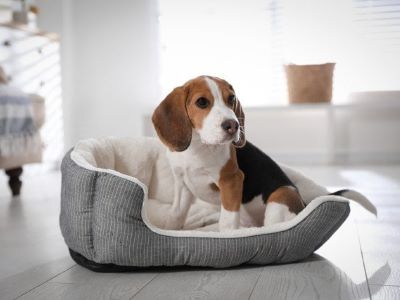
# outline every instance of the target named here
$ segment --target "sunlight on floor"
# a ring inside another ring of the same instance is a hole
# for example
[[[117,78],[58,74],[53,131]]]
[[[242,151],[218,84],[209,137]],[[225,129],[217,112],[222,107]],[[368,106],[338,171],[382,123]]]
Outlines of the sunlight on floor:
[[[347,170],[339,171],[340,176],[347,180],[352,186],[356,188],[371,189],[379,189],[384,188],[388,190],[400,190],[400,184],[398,178],[397,180],[388,176],[382,174],[376,171],[372,171],[360,169],[359,170],[355,169],[356,170]]]

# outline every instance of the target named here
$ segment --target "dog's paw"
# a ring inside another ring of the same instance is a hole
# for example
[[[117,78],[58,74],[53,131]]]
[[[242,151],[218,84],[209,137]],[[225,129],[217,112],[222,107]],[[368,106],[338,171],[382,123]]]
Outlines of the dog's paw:
[[[239,227],[239,222],[240,218],[239,213],[238,211],[228,211],[223,208],[223,207],[221,209],[219,223],[219,229],[220,231],[224,231],[238,229]]]

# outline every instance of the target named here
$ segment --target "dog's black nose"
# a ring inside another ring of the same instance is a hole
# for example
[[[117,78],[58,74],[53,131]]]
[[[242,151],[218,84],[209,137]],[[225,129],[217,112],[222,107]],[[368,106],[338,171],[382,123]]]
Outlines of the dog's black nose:
[[[236,133],[239,127],[239,126],[238,122],[232,119],[228,119],[230,120],[224,120],[226,121],[222,122],[221,127],[228,133],[232,135]]]

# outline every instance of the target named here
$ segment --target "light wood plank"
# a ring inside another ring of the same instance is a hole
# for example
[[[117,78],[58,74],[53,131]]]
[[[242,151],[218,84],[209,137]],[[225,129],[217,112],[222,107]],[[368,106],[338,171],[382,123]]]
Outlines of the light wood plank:
[[[72,286],[68,284],[56,283],[47,283],[44,285],[40,286],[26,294],[22,295],[19,299],[30,299],[35,300],[39,299],[43,300],[62,299],[73,299],[71,298],[66,297],[67,292],[71,287]],[[80,296],[79,296],[75,298],[76,300],[80,299],[84,299],[85,298],[80,298]]]
[[[391,207],[396,207],[398,208],[400,204],[399,202],[400,186],[400,181],[399,183],[399,188],[395,189],[385,188],[385,190],[380,190],[368,191],[364,194],[374,203],[374,205],[380,208]],[[380,214],[378,214],[378,217],[380,217]]]
[[[400,287],[394,286],[389,286],[371,285],[371,288],[372,300],[400,300]]]
[[[159,273],[153,272],[148,272],[144,271],[135,273],[96,273],[83,268],[79,266],[76,266],[54,278],[50,281],[40,286],[21,297],[20,299],[69,299],[73,300],[78,299],[91,299],[95,300],[100,299],[129,299],[137,293],[142,288],[152,280]]]
[[[114,278],[123,278],[128,281],[140,279],[144,281],[157,275],[158,271],[150,269],[147,270],[145,269],[136,272],[114,273],[99,273],[91,271],[78,265],[54,278],[49,281],[51,282],[71,284],[99,284],[114,280]]]
[[[170,272],[162,273],[136,295],[133,299],[160,299],[164,300],[191,299],[213,299],[220,300],[227,299],[231,300],[238,299],[248,299],[262,271],[262,267],[242,267],[225,270],[205,270],[201,269],[197,270],[189,269],[185,271]]]
[[[366,269],[370,284],[387,285],[391,285],[400,286],[400,250],[396,253],[391,253],[377,250],[372,252],[364,253],[364,257]]]
[[[144,271],[135,273],[96,273],[83,268],[79,266],[76,266],[24,295],[21,299],[69,299],[73,300],[78,299],[91,299],[95,300],[100,299],[129,299],[137,293],[142,288],[152,280],[159,273],[153,272],[148,272]]]
[[[19,296],[45,282],[49,280],[53,277],[61,273],[75,265],[75,264],[70,257],[66,257],[55,261],[51,261],[45,264],[37,266],[33,268],[12,276],[5,278],[0,281],[0,299],[13,299]]]
[[[317,254],[306,261],[295,264],[276,266],[267,266],[263,272],[252,295],[251,299],[338,299],[358,299],[369,298],[368,285],[366,278],[355,225],[351,214],[348,219],[328,241],[317,252]]]
[[[38,174],[34,176],[26,174],[23,180],[24,184],[21,196],[16,198],[10,198],[7,184],[0,186],[0,280],[6,278],[69,255],[66,245],[60,233],[59,224],[60,198],[60,172],[45,174]]]
[[[366,281],[364,266],[360,248],[357,230],[353,217],[353,213],[352,212],[345,222],[336,232],[316,253],[324,258],[329,262],[335,266],[339,273],[343,273],[355,283],[361,283]]]
[[[400,204],[392,203],[386,205],[382,203],[378,208],[378,219],[374,220],[368,220],[364,218],[357,219],[357,225],[367,274],[368,274],[370,284],[385,285],[395,285],[400,286],[400,221],[398,217],[400,214]],[[380,201],[384,202],[385,197],[382,193]],[[391,203],[390,198],[387,203]],[[397,199],[400,199],[399,193]]]
[[[251,299],[303,299],[307,300],[318,299],[369,299],[369,294],[366,281],[359,284],[354,282],[347,274],[328,261],[323,259],[317,259],[317,260],[288,265],[266,267],[260,278],[252,295]]]

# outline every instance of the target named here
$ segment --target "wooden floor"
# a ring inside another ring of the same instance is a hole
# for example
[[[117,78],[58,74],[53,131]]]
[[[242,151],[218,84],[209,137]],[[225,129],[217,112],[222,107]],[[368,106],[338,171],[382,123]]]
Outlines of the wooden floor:
[[[349,218],[326,244],[307,260],[294,264],[255,267],[251,266],[221,270],[189,268],[119,274],[97,274],[78,266],[70,259],[58,227],[60,173],[36,174],[25,174],[22,197],[12,199],[7,188],[5,175],[0,174],[0,299],[187,299],[391,299],[400,299],[400,166],[348,167],[299,167],[313,179],[332,188],[353,187],[365,193],[378,206],[378,220],[354,204]]]

